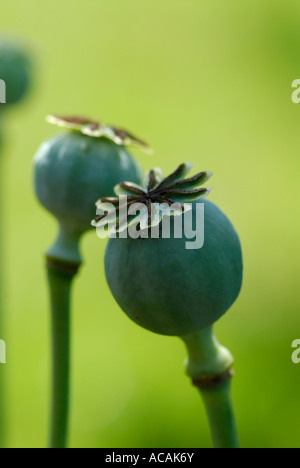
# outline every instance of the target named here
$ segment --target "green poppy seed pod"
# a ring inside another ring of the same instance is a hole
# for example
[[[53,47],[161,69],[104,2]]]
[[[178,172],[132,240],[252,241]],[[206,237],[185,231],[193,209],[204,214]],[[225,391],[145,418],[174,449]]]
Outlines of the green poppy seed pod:
[[[40,146],[34,158],[34,186],[37,197],[43,206],[55,216],[59,224],[59,233],[57,239],[47,252],[47,272],[50,296],[52,325],[52,389],[50,443],[51,448],[65,448],[67,441],[69,405],[70,343],[70,332],[69,321],[71,309],[70,302],[72,282],[78,271],[81,264],[79,242],[82,235],[91,228],[91,221],[96,211],[95,203],[98,198],[112,195],[114,186],[127,177],[134,183],[140,182],[140,169],[126,149],[126,146],[133,145],[148,149],[147,145],[124,130],[82,118],[49,116],[47,121],[69,130],[49,139]]]
[[[99,196],[112,195],[114,186],[126,177],[135,182],[139,182],[140,176],[139,168],[125,148],[118,146],[106,139],[98,139],[73,132],[67,132],[55,136],[43,143],[37,152],[34,161],[35,190],[39,200],[55,217],[69,225],[73,229],[83,232],[91,228],[90,220],[95,214],[95,201]]]
[[[96,209],[95,202],[99,197],[112,195],[114,186],[125,178],[138,183],[141,176],[139,167],[124,146],[127,142],[119,130],[118,136],[123,137],[116,141],[111,134],[95,134],[97,124],[85,119],[75,118],[65,118],[49,117],[50,122],[69,128],[69,131],[61,133],[45,141],[38,150],[34,158],[34,185],[36,194],[41,204],[57,218],[61,227],[60,235],[56,243],[49,252],[51,256],[75,262],[80,261],[79,254],[74,254],[74,248],[80,235],[91,228],[90,220],[95,214]]]
[[[157,334],[179,336],[187,346],[188,356],[185,363],[186,371],[195,386],[199,388],[206,408],[215,448],[232,448],[239,447],[230,394],[230,380],[233,375],[233,358],[230,352],[218,342],[213,332],[213,325],[231,306],[240,292],[243,268],[241,248],[238,236],[229,220],[213,203],[201,199],[208,195],[211,189],[199,187],[211,177],[212,173],[205,171],[188,178],[183,178],[192,166],[187,163],[179,166],[177,170],[165,178],[159,168],[155,168],[147,173],[141,186],[125,182],[118,185],[114,190],[120,199],[98,200],[98,215],[93,222],[100,234],[108,225],[110,234],[105,253],[105,269],[107,281],[113,295],[122,309],[134,322]],[[165,229],[164,218],[169,218],[170,229]],[[192,236],[196,242],[191,246]],[[126,205],[127,215],[123,214]],[[137,231],[130,231],[134,226]],[[175,224],[178,219],[181,225]]]
[[[3,39],[0,39],[0,78],[5,83],[4,96],[6,104],[13,104],[19,102],[24,96],[28,90],[31,80],[31,62],[26,51],[16,42]]]
[[[134,239],[130,237],[124,238],[110,238],[106,248],[105,261],[106,278],[113,295],[125,313],[136,323],[153,332],[165,335],[185,336],[197,331],[207,329],[226,312],[238,296],[242,281],[242,257],[239,239],[232,225],[225,215],[212,203],[206,200],[193,201],[193,216],[196,220],[196,206],[200,203],[204,203],[204,231],[205,239],[203,247],[199,249],[185,249],[188,240],[184,235],[180,238],[173,238],[174,219],[171,217],[171,238],[161,238]]]

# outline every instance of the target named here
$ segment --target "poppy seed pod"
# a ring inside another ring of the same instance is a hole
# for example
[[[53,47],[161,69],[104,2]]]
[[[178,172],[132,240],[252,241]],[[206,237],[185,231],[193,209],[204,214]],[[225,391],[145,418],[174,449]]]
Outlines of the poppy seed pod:
[[[59,233],[55,242],[47,252],[47,272],[50,296],[52,341],[52,390],[50,436],[50,447],[55,448],[65,448],[67,443],[68,426],[70,373],[70,319],[71,307],[70,302],[72,282],[81,265],[81,257],[79,249],[79,242],[82,235],[92,227],[90,221],[96,212],[95,202],[97,198],[112,195],[114,186],[125,178],[129,178],[134,183],[140,182],[140,169],[125,148],[129,145],[140,146],[145,150],[149,149],[147,145],[124,130],[82,118],[49,116],[47,121],[69,130],[45,141],[38,150],[34,159],[34,185],[36,194],[41,204],[57,218],[59,225]]]
[[[213,175],[209,172],[202,172],[188,179],[183,178],[190,168],[190,164],[183,164],[168,177],[164,178],[160,169],[156,168],[147,173],[142,187],[127,182],[119,184],[114,190],[120,200],[114,198],[101,200],[97,203],[98,215],[92,223],[101,231],[106,224],[110,232],[105,255],[105,269],[107,281],[113,295],[124,312],[137,324],[155,333],[179,336],[187,347],[188,357],[185,363],[186,371],[195,386],[199,389],[205,405],[215,448],[238,448],[238,439],[230,393],[230,380],[233,375],[233,358],[230,352],[218,342],[213,332],[213,325],[231,306],[240,292],[243,268],[241,248],[238,236],[229,220],[212,202],[200,199],[208,195],[212,188],[198,188]],[[164,220],[169,217],[169,228],[165,229]],[[190,242],[193,237],[197,240],[191,247]],[[127,215],[123,214],[126,205]]]
[[[143,186],[123,182],[114,188],[120,198],[110,200],[112,208],[117,206],[117,201],[126,195],[126,202],[128,206],[128,216],[118,220],[117,225],[109,231],[119,234],[138,221],[141,235],[135,236],[125,235],[111,236],[106,248],[105,261],[106,278],[113,294],[120,306],[131,319],[145,328],[159,334],[182,336],[208,328],[224,314],[236,299],[240,291],[242,279],[242,257],[239,239],[232,225],[223,213],[212,203],[202,199],[208,195],[211,189],[199,187],[213,175],[209,172],[201,172],[190,178],[183,178],[192,166],[187,163],[182,165],[166,179],[158,167],[146,174]],[[191,233],[194,237],[200,228],[203,234],[204,241],[196,247],[187,247]],[[112,211],[108,213],[98,216],[92,224],[99,229],[111,217]],[[169,215],[170,227],[165,236],[162,220],[165,215]],[[134,209],[136,202],[140,203],[142,216],[134,216]],[[105,211],[107,198],[98,202],[98,211]],[[180,232],[175,227],[175,219],[181,218]],[[158,235],[152,235],[154,226],[159,228]],[[188,220],[185,212],[190,210]],[[200,210],[204,215],[198,218]],[[191,229],[186,229],[188,222]]]
[[[6,104],[13,104],[20,101],[26,93],[30,85],[31,77],[31,68],[32,68],[30,60],[26,52],[22,50],[19,44],[13,41],[9,41],[4,39],[0,40],[0,79],[4,81],[5,85],[5,100]]]
[[[139,167],[125,148],[127,144],[139,144],[140,141],[131,136],[127,133],[114,127],[108,127],[82,118],[60,118],[52,116],[48,118],[49,122],[70,130],[59,134],[45,141],[38,150],[34,159],[34,183],[36,195],[43,206],[55,216],[63,227],[59,240],[60,244],[65,244],[64,239],[66,232],[70,240],[74,237],[75,244],[77,237],[91,228],[90,221],[95,213],[95,200],[102,196],[110,196],[113,192],[113,187],[126,177],[133,182],[139,182],[141,177]],[[69,255],[54,251],[53,255],[57,257]],[[68,260],[77,261],[76,258],[64,258]]]
[[[106,248],[105,261],[106,278],[112,293],[122,309],[136,323],[153,332],[165,335],[183,336],[198,330],[206,329],[219,319],[231,306],[239,294],[242,280],[242,259],[240,243],[234,228],[224,214],[212,203],[206,200],[193,201],[193,215],[196,220],[196,208],[199,203],[204,204],[204,231],[205,239],[203,247],[199,249],[185,249],[187,239],[184,234],[181,238],[174,238],[174,218],[171,218],[171,238],[142,239],[122,238],[110,238]]]

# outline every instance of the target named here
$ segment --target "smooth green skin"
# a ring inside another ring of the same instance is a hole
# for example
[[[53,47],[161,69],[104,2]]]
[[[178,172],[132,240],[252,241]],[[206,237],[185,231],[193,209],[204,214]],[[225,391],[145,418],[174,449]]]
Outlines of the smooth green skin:
[[[223,213],[212,203],[206,200],[193,203],[194,216],[197,203],[205,203],[205,245],[199,250],[185,250],[186,238],[176,239],[131,239],[110,238],[106,248],[105,261],[106,277],[110,288],[116,300],[125,313],[135,322],[145,328],[159,334],[183,336],[210,326],[226,312],[238,296],[242,281],[242,257],[239,239],[232,225]],[[171,234],[173,223],[172,219],[171,224]]]
[[[69,232],[82,233],[91,229],[91,221],[96,215],[95,203],[100,197],[114,196],[113,188],[117,184],[125,180],[139,183],[141,178],[140,169],[124,147],[118,146],[106,139],[89,137],[73,131],[59,134],[44,142],[38,150],[34,159],[34,183],[36,195],[43,206],[53,214],[64,226]]]
[[[3,40],[0,39],[0,79],[4,80],[6,84],[6,104],[13,104],[19,102],[25,95],[30,85],[31,79],[31,68],[32,68],[30,60],[26,52],[22,50],[18,44],[11,41]]]

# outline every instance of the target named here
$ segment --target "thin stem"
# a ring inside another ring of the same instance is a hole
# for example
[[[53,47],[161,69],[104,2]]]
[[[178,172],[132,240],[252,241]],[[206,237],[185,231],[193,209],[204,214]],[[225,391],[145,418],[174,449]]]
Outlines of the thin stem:
[[[212,437],[215,448],[238,448],[239,445],[235,420],[231,398],[231,381],[227,380],[214,388],[206,389],[199,389],[204,403],[211,430]]]
[[[203,400],[206,410],[211,430],[212,437],[215,448],[238,448],[238,439],[230,393],[230,378],[234,375],[231,369],[233,362],[232,354],[225,348],[219,344],[213,333],[212,327],[209,328],[191,333],[182,337],[187,347],[189,357],[186,362],[186,367],[187,373],[192,379],[193,383],[199,390]]]
[[[52,338],[52,394],[51,413],[50,448],[65,448],[67,444],[68,428],[69,403],[70,389],[70,320],[71,298],[71,289],[73,280],[78,271],[80,265],[78,245],[79,235],[75,243],[75,236],[70,234],[61,226],[60,233],[56,242],[49,252],[62,252],[65,246],[65,253],[64,257],[70,256],[77,260],[74,261],[52,257],[48,251],[47,260],[47,269],[51,306]],[[68,235],[71,235],[68,242]]]

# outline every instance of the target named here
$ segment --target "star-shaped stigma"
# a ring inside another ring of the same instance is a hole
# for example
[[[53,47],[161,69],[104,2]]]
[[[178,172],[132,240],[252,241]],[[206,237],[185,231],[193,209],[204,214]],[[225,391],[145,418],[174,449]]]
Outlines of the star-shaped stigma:
[[[96,138],[106,138],[112,141],[117,145],[124,146],[133,146],[138,147],[147,153],[152,153],[152,150],[149,145],[126,130],[118,128],[114,126],[84,118],[85,117],[72,117],[52,115],[48,115],[46,119],[48,123],[56,125],[60,127],[79,132],[85,135]]]
[[[184,178],[191,169],[192,165],[189,163],[183,163],[172,174],[165,178],[160,168],[154,168],[146,173],[144,179],[142,186],[129,182],[124,182],[117,185],[114,189],[117,197],[106,198],[102,198],[96,203],[97,211],[97,216],[92,222],[92,226],[103,229],[106,228],[112,233],[122,232],[135,224],[140,224],[140,231],[158,225],[164,216],[178,216],[191,209],[190,203],[194,201],[207,196],[212,188],[200,188],[213,174],[207,171],[201,172],[190,178]]]

